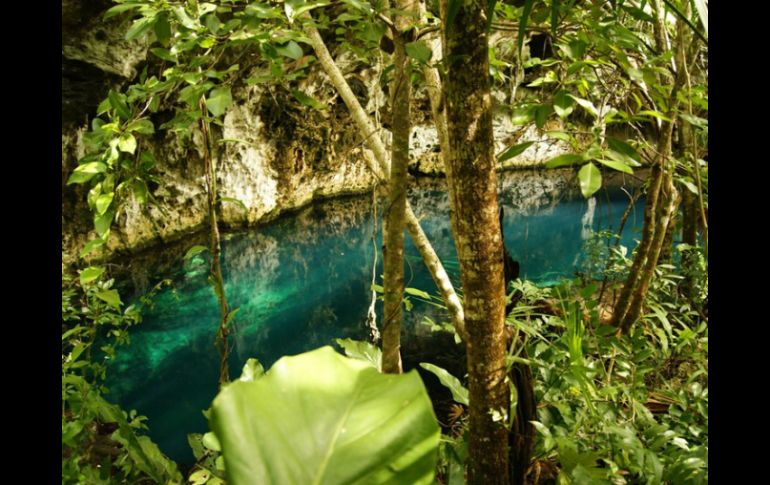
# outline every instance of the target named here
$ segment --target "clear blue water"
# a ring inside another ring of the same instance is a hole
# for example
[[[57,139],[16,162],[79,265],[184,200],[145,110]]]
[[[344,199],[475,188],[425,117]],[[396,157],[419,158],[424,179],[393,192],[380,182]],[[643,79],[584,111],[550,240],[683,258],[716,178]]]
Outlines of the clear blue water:
[[[223,270],[230,307],[238,307],[230,366],[231,376],[237,377],[246,358],[257,357],[267,368],[279,358],[330,344],[334,338],[366,339],[365,319],[369,303],[374,250],[371,195],[318,203],[262,227],[225,235],[223,243]],[[108,383],[111,399],[148,417],[150,435],[171,458],[183,464],[194,462],[185,435],[209,430],[203,413],[217,392],[218,355],[214,342],[219,316],[215,297],[207,282],[208,258],[204,255],[184,264],[181,257],[192,242],[172,250],[171,264],[162,269],[150,259],[143,262],[151,283],[164,276],[173,279],[173,286],[160,292],[139,326],[132,330],[131,344],[121,349],[109,368]],[[592,202],[581,198],[569,171],[539,173],[524,172],[501,174],[500,200],[505,208],[504,230],[506,246],[521,266],[521,276],[545,285],[573,275],[580,266],[583,246],[593,231],[617,228],[629,197],[617,188],[599,192]],[[460,279],[450,230],[448,201],[441,181],[427,181],[410,190],[410,199],[424,229],[458,288]],[[435,286],[407,235],[406,284],[436,294]],[[425,338],[427,327],[419,324],[425,314],[441,321],[441,310],[415,300],[413,309],[406,317],[406,338]],[[643,218],[643,201],[638,202],[628,221],[621,244],[632,248]],[[378,258],[381,266],[381,235],[377,235]]]

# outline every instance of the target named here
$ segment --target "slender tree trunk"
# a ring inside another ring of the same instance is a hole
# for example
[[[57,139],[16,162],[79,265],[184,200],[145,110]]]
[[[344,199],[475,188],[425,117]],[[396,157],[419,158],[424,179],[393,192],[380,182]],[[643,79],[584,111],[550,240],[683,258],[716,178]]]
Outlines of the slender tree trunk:
[[[663,180],[663,171],[660,165],[660,161],[656,158],[652,170],[652,176],[647,193],[642,234],[642,238],[636,250],[632,266],[615,307],[613,314],[613,324],[618,327],[628,311],[630,297],[636,287],[640,272],[647,257],[653,241],[656,217],[657,202]],[[667,139],[670,146],[670,128],[658,144],[658,150],[664,147]]]
[[[404,234],[406,199],[407,169],[409,155],[411,83],[407,72],[409,65],[404,34],[409,26],[408,18],[403,15],[394,15],[394,24],[397,30],[394,34],[394,78],[391,85],[391,124],[392,128],[391,165],[389,184],[389,203],[385,211],[385,242],[383,250],[384,268],[384,312],[382,338],[383,362],[383,371],[389,373],[401,373],[400,339],[402,316],[402,306],[404,287]],[[408,11],[413,7],[410,0],[396,0],[396,8],[401,11]]]
[[[632,294],[632,298],[627,311],[620,323],[622,333],[628,333],[631,327],[640,316],[645,298],[654,274],[666,235],[669,223],[676,209],[678,195],[670,173],[668,171],[663,189],[662,203],[660,204],[658,221],[650,251],[640,275],[637,286]]]
[[[444,49],[447,74],[444,85],[448,135],[450,148],[446,161],[451,210],[451,220],[463,283],[469,384],[469,438],[468,483],[472,485],[509,484],[506,418],[509,392],[506,380],[504,319],[505,315],[505,291],[503,273],[503,248],[498,219],[497,180],[493,137],[486,12],[489,3],[478,0],[470,0],[461,5],[453,23],[445,30]]]
[[[219,383],[220,388],[229,381],[229,373],[228,364],[229,348],[227,324],[229,309],[225,293],[220,259],[221,247],[216,206],[216,158],[213,140],[209,124],[205,117],[207,110],[203,96],[199,104],[203,115],[200,120],[200,126],[203,137],[205,176],[207,192],[207,202],[210,228],[211,280],[218,301],[220,312],[220,319],[216,342],[220,357]]]
[[[317,57],[323,68],[350,111],[362,137],[372,152],[365,151],[364,156],[374,174],[381,180],[386,180],[385,174],[390,174],[390,161],[386,150],[373,124],[363,109],[344,78],[341,72],[334,62],[318,31],[312,24],[308,23],[305,27],[305,31],[309,38]],[[406,226],[446,304],[454,325],[463,339],[466,339],[463,308],[461,303],[444,268],[421,227],[407,200],[406,207]],[[309,13],[302,14],[306,20],[313,20]]]
[[[677,62],[678,70],[673,70],[675,80],[669,95],[669,110],[666,116],[673,121],[663,121],[659,135],[655,159],[652,169],[653,177],[646,202],[642,241],[637,249],[631,269],[614,311],[612,322],[624,332],[628,332],[634,322],[639,316],[643,302],[663,246],[667,226],[672,214],[668,208],[675,208],[676,190],[673,186],[669,161],[672,153],[673,128],[679,102],[677,98],[678,92],[685,80],[684,60],[682,54],[686,40],[686,30],[680,25],[676,38]],[[669,49],[663,18],[663,11],[659,0],[650,0],[655,15],[654,32],[657,50],[662,54]],[[658,79],[663,86],[667,83],[662,76]]]

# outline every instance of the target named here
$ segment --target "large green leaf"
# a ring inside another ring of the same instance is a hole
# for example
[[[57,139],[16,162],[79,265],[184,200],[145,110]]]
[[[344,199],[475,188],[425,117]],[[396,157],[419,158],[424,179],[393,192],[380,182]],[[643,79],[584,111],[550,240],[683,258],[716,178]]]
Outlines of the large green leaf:
[[[582,193],[585,198],[589,198],[600,188],[602,179],[601,177],[601,173],[595,165],[589,162],[580,169],[578,176]]]
[[[328,346],[310,352],[280,359],[263,377],[251,382],[236,381],[226,386],[213,401],[210,423],[221,444],[229,483],[233,485],[258,483],[262,485],[281,484],[428,484],[433,482],[440,432],[425,388],[416,370],[402,375],[382,374],[365,362],[344,357]]]

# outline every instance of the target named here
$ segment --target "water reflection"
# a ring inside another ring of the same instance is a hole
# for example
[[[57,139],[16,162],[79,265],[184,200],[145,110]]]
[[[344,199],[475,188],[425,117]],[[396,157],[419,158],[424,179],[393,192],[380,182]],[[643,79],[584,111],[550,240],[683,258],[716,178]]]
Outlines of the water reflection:
[[[223,244],[223,268],[229,305],[240,308],[234,320],[233,350],[230,361],[231,375],[237,376],[246,358],[257,357],[267,368],[281,356],[299,353],[330,343],[335,338],[366,339],[365,319],[370,300],[371,267],[375,252],[371,197],[362,196],[319,203],[263,227],[226,235]],[[109,370],[112,399],[149,417],[151,436],[171,458],[185,463],[192,460],[185,434],[208,430],[202,413],[217,391],[218,355],[213,343],[219,316],[214,294],[207,282],[207,255],[182,265],[181,254],[194,243],[195,237],[179,246],[134,260],[135,271],[145,274],[144,279],[155,280],[162,276],[174,278],[174,287],[161,292],[132,337],[132,344],[121,351]],[[500,183],[500,200],[505,209],[504,227],[506,247],[521,265],[521,276],[545,285],[574,273],[584,241],[600,228],[616,228],[629,198],[616,187],[586,202],[578,194],[572,171],[518,172],[503,174]],[[448,219],[449,206],[443,179],[422,179],[410,189],[409,200],[454,283],[459,287],[459,272]],[[407,236],[407,285],[435,293],[434,285],[417,252]],[[416,302],[412,312],[406,314],[406,331],[412,338],[430,333],[419,323],[425,315],[439,321],[446,316],[433,307]],[[641,224],[643,201],[629,220],[622,244],[633,244],[633,229]],[[381,248],[381,235],[376,234],[376,247]]]

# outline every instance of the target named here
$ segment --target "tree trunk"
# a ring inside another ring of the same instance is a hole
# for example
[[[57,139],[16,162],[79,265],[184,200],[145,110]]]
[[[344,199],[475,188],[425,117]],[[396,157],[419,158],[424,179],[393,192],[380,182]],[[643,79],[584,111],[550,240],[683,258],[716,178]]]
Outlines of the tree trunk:
[[[384,268],[384,303],[382,339],[382,356],[383,371],[387,373],[401,373],[400,339],[402,316],[402,306],[404,287],[404,233],[406,198],[407,168],[409,155],[411,83],[407,72],[409,61],[406,52],[406,40],[403,34],[409,27],[408,19],[403,15],[394,15],[394,23],[398,32],[394,33],[394,78],[391,84],[391,124],[392,128],[391,167],[388,188],[389,203],[385,211],[383,260]],[[396,8],[401,11],[409,11],[412,3],[408,0],[396,0]]]
[[[447,74],[444,85],[447,126],[450,149],[446,161],[453,233],[459,261],[464,295],[465,326],[467,334],[467,363],[470,399],[469,414],[468,484],[509,484],[506,419],[509,392],[506,380],[504,319],[505,295],[503,272],[503,249],[498,218],[497,182],[493,134],[486,20],[487,2],[472,0],[461,5],[452,24],[445,30],[444,49]]]
[[[632,294],[628,309],[620,323],[622,333],[628,333],[631,327],[640,316],[645,298],[650,284],[654,275],[666,236],[668,227],[677,205],[678,195],[671,176],[670,169],[666,174],[660,206],[657,226],[654,231],[654,238],[647,258],[638,280],[637,286]]]
[[[363,139],[372,152],[365,150],[364,156],[374,174],[381,180],[385,180],[384,174],[390,174],[390,161],[385,148],[374,126],[363,109],[331,57],[318,31],[312,24],[308,23],[305,27],[305,31],[323,68],[350,111]],[[431,275],[439,290],[450,314],[453,324],[462,338],[466,339],[464,320],[463,307],[441,262],[419,224],[419,223],[407,200],[406,205],[406,226]],[[308,12],[302,15],[307,20],[313,20]]]
[[[652,169],[653,176],[646,203],[642,240],[637,249],[632,266],[613,314],[613,323],[620,328],[622,332],[628,332],[631,326],[638,317],[660,254],[669,220],[672,214],[669,210],[674,204],[676,197],[676,190],[673,186],[669,161],[672,153],[673,121],[664,121],[661,126],[654,163]],[[666,115],[671,120],[676,120],[679,101],[677,95],[685,79],[684,61],[681,54],[686,43],[686,29],[681,24],[676,38],[677,62],[671,65],[679,66],[679,70],[672,68],[675,80],[669,95],[669,109]],[[656,49],[662,54],[669,49],[668,40],[663,17],[664,13],[659,0],[650,0],[656,18],[653,24]],[[666,79],[659,75],[660,85],[666,85]]]
[[[215,167],[216,159],[212,149],[215,145],[206,116],[207,111],[205,100],[202,96],[199,104],[202,114],[200,121],[200,126],[203,137],[204,157],[208,212],[210,228],[211,276],[211,283],[217,297],[220,311],[220,321],[215,344],[219,351],[220,357],[219,382],[220,388],[229,381],[229,371],[228,366],[229,348],[227,324],[229,309],[225,293],[220,258],[221,246],[216,207],[216,196],[217,192]]]

